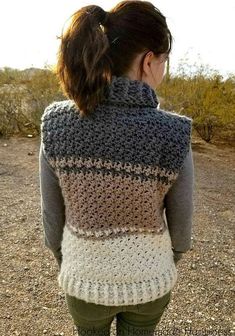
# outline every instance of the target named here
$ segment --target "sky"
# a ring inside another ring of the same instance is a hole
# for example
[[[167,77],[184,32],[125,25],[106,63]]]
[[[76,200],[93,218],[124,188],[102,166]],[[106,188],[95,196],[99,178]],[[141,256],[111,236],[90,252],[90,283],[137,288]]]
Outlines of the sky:
[[[235,0],[157,0],[151,2],[166,16],[168,25],[174,38],[173,49],[171,55],[171,70],[175,71],[183,58],[190,64],[204,65],[219,72],[225,76],[235,72],[235,45],[234,41],[235,27]],[[120,1],[109,0],[84,1],[60,0],[8,0],[0,2],[0,39],[1,43],[0,62],[0,67],[11,67],[21,69],[32,67],[42,68],[46,65],[54,65],[56,61],[56,55],[60,41],[55,37],[60,36],[65,23],[74,12],[85,5],[96,4],[108,11]]]

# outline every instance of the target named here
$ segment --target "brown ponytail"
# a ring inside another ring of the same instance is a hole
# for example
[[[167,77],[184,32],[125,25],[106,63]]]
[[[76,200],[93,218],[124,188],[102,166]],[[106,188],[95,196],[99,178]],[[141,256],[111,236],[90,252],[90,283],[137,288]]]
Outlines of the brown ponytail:
[[[126,73],[137,55],[145,50],[151,50],[157,55],[164,53],[170,53],[172,42],[172,36],[167,26],[165,17],[162,14],[151,2],[139,0],[124,0],[117,4],[110,12],[106,13],[100,6],[92,5],[83,7],[71,16],[72,20],[66,32],[61,34],[61,44],[59,48],[56,70],[62,89],[68,98],[72,99],[78,107],[81,117],[89,115],[100,102],[105,98],[105,94],[111,79],[112,75],[120,76]]]
[[[82,116],[89,114],[95,106],[101,102],[105,92],[106,87],[111,78],[111,61],[107,55],[107,51],[109,47],[109,41],[101,26],[105,22],[106,16],[106,12],[98,6],[92,5],[81,8],[72,15],[72,21],[68,29],[61,37],[61,43],[58,56],[56,72],[59,77],[63,91],[69,98],[74,100],[79,109]]]

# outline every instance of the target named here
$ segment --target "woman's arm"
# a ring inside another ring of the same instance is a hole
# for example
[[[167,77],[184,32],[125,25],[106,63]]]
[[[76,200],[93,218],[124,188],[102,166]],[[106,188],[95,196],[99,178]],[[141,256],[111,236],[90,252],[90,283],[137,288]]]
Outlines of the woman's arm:
[[[190,149],[185,159],[183,167],[179,174],[177,179],[169,190],[164,199],[165,211],[168,227],[170,234],[172,242],[172,247],[174,252],[176,252],[175,255],[176,260],[179,260],[182,256],[182,253],[189,251],[191,247],[192,223],[193,212],[194,208],[193,198],[194,182],[194,167],[192,149],[190,144]],[[183,252],[181,253],[176,253],[178,252]]]
[[[53,253],[56,259],[59,266],[60,267],[62,259],[61,246],[64,224],[65,226],[65,206],[63,197],[59,183],[59,180],[54,170],[50,165],[47,160],[44,154],[41,143],[39,154],[39,176],[40,184],[41,204],[41,208],[42,220],[44,231],[44,242],[45,246],[49,248]]]

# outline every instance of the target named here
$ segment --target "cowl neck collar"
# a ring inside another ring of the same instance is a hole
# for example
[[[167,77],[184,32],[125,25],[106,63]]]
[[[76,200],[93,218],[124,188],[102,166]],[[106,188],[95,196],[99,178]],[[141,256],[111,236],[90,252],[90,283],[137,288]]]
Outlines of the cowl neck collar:
[[[135,107],[151,107],[156,108],[159,106],[159,102],[155,92],[147,83],[139,80],[133,80],[125,76],[112,76],[111,81],[107,88],[104,101],[103,102],[104,104],[113,105]]]

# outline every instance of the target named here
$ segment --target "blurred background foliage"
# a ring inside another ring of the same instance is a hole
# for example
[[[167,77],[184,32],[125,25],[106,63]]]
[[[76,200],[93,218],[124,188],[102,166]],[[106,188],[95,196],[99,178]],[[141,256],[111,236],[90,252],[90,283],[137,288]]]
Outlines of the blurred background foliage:
[[[235,136],[235,74],[230,74],[225,78],[215,71],[204,65],[190,65],[186,61],[182,61],[174,74],[170,74],[170,63],[167,67],[167,72],[163,82],[156,92],[160,100],[160,107],[166,110],[189,116],[193,118],[193,127],[196,133],[206,142],[221,141],[234,144]],[[30,135],[35,136],[40,134],[40,118],[45,108],[54,101],[59,101],[67,99],[63,94],[55,74],[52,67],[47,65],[44,69],[31,68],[23,70],[13,69],[7,67],[0,69],[0,136],[8,137],[14,134]]]
[[[211,142],[215,138],[223,140],[230,143],[234,143],[235,137],[235,74],[229,74],[226,79],[216,71],[211,69],[205,65],[196,66],[195,64],[190,66],[189,64],[182,61],[177,70],[176,74],[173,76],[167,73],[162,84],[158,91],[158,95],[160,96],[161,108],[181,114],[189,116],[193,118],[193,127],[200,137],[207,142]]]

